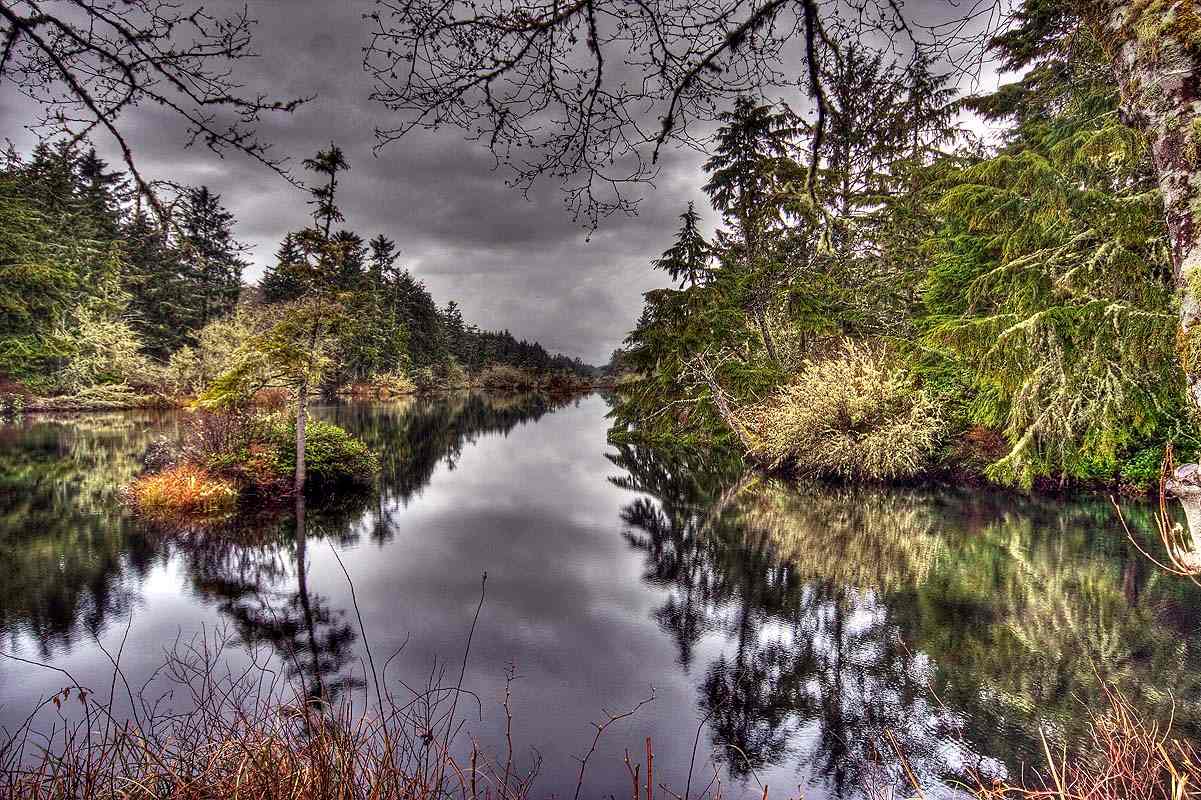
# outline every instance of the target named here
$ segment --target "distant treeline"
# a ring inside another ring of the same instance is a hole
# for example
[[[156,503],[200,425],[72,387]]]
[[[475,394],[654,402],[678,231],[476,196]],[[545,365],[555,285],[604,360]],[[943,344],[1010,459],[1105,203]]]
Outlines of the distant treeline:
[[[164,186],[154,204],[134,192],[127,175],[108,166],[94,151],[62,142],[42,142],[27,157],[10,146],[0,162],[0,375],[37,393],[77,392],[101,386],[150,386],[172,381],[171,360],[185,348],[200,351],[206,326],[225,325],[209,338],[229,338],[235,311],[292,300],[300,290],[293,271],[280,267],[298,259],[298,233],[287,234],[258,286],[244,283],[248,249],[236,240],[234,216],[208,187]],[[505,364],[537,372],[564,371],[591,376],[593,369],[578,359],[548,352],[541,344],[518,339],[508,331],[487,331],[465,320],[455,300],[440,308],[422,282],[398,264],[398,245],[383,234],[368,241],[351,229],[331,232],[341,251],[335,283],[356,321],[340,336],[325,375],[327,386],[368,379],[379,374],[476,371],[490,364]]]

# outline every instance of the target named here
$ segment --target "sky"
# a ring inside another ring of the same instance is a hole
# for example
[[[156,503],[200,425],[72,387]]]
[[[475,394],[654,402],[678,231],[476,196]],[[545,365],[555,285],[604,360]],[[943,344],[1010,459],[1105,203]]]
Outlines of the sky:
[[[260,127],[261,136],[273,144],[275,155],[289,155],[295,164],[335,140],[352,165],[338,192],[347,227],[368,238],[382,232],[397,241],[403,264],[426,283],[439,305],[456,299],[468,320],[486,329],[507,329],[519,338],[540,341],[548,350],[604,364],[640,312],[643,291],[665,285],[665,276],[651,269],[648,263],[671,244],[682,211],[691,199],[714,220],[701,189],[703,156],[686,148],[666,151],[654,186],[645,188],[637,216],[610,216],[592,233],[569,216],[556,184],[544,181],[527,197],[508,187],[486,149],[454,130],[414,133],[376,153],[374,128],[396,125],[396,118],[368,97],[373,86],[361,63],[367,29],[360,16],[374,4],[366,0],[245,0],[251,16],[258,21],[254,39],[260,58],[238,64],[238,76],[251,88],[260,88],[276,97],[316,96],[293,114],[268,117]],[[141,106],[126,113],[120,123],[144,175],[209,187],[237,217],[236,237],[249,247],[246,280],[257,281],[285,233],[309,221],[303,193],[268,169],[236,154],[220,159],[204,148],[185,149],[183,125],[160,108]],[[27,152],[37,135],[25,128],[35,111],[11,85],[0,86],[0,136]],[[204,7],[215,13],[240,10],[242,0],[209,0]],[[96,148],[112,162],[120,162],[114,143],[97,136]]]

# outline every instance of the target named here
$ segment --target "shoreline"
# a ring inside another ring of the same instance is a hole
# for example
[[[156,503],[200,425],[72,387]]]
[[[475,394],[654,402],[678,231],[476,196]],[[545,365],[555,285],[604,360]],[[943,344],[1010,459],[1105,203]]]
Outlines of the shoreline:
[[[56,397],[35,397],[8,416],[0,415],[0,421],[10,421],[28,413],[63,415],[79,413],[184,410],[196,402],[196,398],[174,398],[146,396],[140,400],[126,403],[99,403],[82,401],[77,404],[71,402],[71,396]],[[616,386],[612,383],[599,383],[579,386],[569,391],[552,390],[537,388],[464,386],[422,390],[384,395],[374,395],[370,393],[336,395],[333,400],[343,402],[386,402],[410,398],[440,397],[463,392],[480,392],[498,395],[544,395],[550,397],[568,397],[602,391],[612,391]],[[323,401],[319,399],[309,404],[315,406],[323,405]],[[252,406],[263,407],[269,403],[251,403]]]

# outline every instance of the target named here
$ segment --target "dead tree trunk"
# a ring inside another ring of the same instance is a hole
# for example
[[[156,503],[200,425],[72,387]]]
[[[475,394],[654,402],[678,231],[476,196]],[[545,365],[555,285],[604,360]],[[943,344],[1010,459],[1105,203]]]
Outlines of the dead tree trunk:
[[[753,458],[756,450],[753,441],[733,410],[724,391],[718,383],[714,369],[702,355],[696,358],[697,370],[709,390],[719,416],[728,427],[735,433],[749,458]]]

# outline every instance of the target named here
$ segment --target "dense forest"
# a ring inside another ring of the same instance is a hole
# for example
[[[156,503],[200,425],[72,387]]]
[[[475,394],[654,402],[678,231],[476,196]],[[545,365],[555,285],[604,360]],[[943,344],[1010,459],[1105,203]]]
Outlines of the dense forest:
[[[93,149],[61,142],[43,142],[25,157],[10,146],[0,168],[0,368],[7,394],[63,395],[78,405],[139,405],[161,398],[195,396],[261,338],[282,307],[297,303],[312,288],[305,261],[321,248],[328,280],[323,288],[342,309],[337,319],[320,331],[321,389],[329,394],[349,384],[370,383],[384,377],[425,388],[461,385],[489,365],[507,365],[536,373],[565,372],[587,377],[592,370],[578,359],[549,354],[540,344],[518,339],[507,331],[487,331],[465,320],[454,299],[439,307],[423,283],[399,263],[398,245],[382,233],[369,240],[342,225],[332,179],[312,191],[316,225],[287,234],[258,286],[246,284],[247,248],[238,242],[234,217],[207,187],[179,187],[155,194],[171,200],[152,203],[133,189],[128,175],[107,165]],[[335,146],[304,163],[323,180],[348,168]]]
[[[1177,350],[1177,297],[1150,139],[1119,112],[1120,93],[1101,43],[1068,4],[1028,2],[990,46],[1005,72],[1021,77],[986,94],[959,95],[952,78],[921,58],[899,64],[852,42],[819,64],[829,113],[824,130],[783,104],[745,95],[724,113],[705,169],[704,188],[720,221],[716,234],[706,237],[700,213],[688,206],[673,245],[652,263],[673,285],[647,293],[641,317],[607,369],[627,373],[613,435],[617,439],[732,440],[761,464],[844,478],[906,480],[941,471],[982,473],[998,481],[1028,486],[1042,479],[1143,484],[1157,480],[1165,442],[1187,455],[1196,447]],[[1003,133],[989,140],[972,132],[988,126]]]

